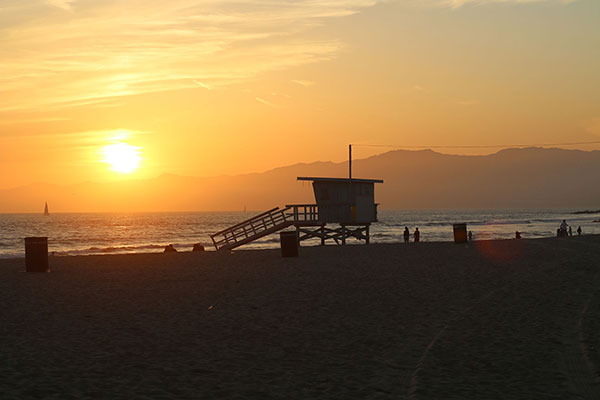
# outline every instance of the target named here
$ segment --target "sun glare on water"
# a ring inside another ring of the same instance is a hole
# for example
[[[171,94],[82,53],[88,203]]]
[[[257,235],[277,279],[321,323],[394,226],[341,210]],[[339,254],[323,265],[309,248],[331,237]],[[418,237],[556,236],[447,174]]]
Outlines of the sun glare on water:
[[[136,170],[139,166],[141,159],[139,152],[139,148],[125,143],[116,143],[114,144],[106,145],[103,149],[104,158],[103,162],[107,163],[112,171],[123,173],[130,173]]]

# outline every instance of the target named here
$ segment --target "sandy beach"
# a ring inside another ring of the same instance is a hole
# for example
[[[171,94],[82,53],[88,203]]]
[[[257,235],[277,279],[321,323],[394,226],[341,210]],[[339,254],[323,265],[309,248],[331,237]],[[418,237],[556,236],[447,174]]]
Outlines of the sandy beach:
[[[600,236],[473,242],[463,246],[450,243],[425,243],[336,246],[301,248],[299,258],[281,258],[279,250],[101,256],[50,257],[51,273],[24,273],[24,259],[0,260],[0,392],[5,399],[413,399],[600,399]]]

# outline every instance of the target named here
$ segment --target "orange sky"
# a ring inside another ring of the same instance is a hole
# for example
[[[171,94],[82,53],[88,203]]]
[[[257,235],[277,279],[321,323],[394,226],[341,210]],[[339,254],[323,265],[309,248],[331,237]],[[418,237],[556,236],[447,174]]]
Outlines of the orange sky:
[[[0,189],[36,182],[67,183],[151,177],[166,173],[194,176],[247,173],[299,162],[346,159],[348,143],[410,145],[533,144],[600,140],[600,3],[596,0],[420,0],[278,1],[174,0],[168,1],[10,0],[0,3]],[[133,172],[116,171],[106,160],[105,147],[121,143],[128,144],[141,163]],[[361,158],[387,149],[355,147],[354,157]],[[489,153],[498,149],[454,149],[446,152]],[[569,148],[600,149],[597,144]]]

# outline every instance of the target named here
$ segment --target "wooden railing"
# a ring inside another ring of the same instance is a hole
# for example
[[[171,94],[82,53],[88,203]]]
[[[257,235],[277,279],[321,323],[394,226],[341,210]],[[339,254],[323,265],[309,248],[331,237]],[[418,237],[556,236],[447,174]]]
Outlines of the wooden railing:
[[[252,224],[255,221],[259,220],[268,215],[279,210],[279,206],[252,217],[251,218],[236,224],[228,228],[218,232],[210,236],[217,236],[225,233],[248,224]]]
[[[318,206],[315,204],[296,204],[292,205],[286,205],[287,215],[293,218],[294,223],[311,222],[319,222],[319,217]]]
[[[318,211],[318,206],[314,204],[302,204],[298,205],[287,205],[284,209],[274,208],[232,226],[216,233],[210,236],[214,245],[217,250],[226,249],[232,249],[257,239],[285,228],[293,224],[312,223],[318,222],[319,218]]]

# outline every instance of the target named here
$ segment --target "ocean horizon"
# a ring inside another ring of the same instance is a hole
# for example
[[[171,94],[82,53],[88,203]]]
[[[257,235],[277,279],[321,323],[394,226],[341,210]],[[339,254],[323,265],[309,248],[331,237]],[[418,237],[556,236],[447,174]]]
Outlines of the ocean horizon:
[[[163,252],[165,245],[171,244],[179,251],[191,251],[194,244],[201,243],[207,251],[214,250],[210,235],[258,214],[260,211],[232,212],[164,212],[112,213],[55,213],[45,216],[40,213],[22,214],[0,214],[0,258],[24,258],[24,237],[48,236],[49,252],[59,256],[78,255]],[[453,241],[453,223],[467,223],[467,229],[473,232],[474,239],[513,239],[516,231],[521,232],[523,238],[555,237],[556,230],[563,219],[572,227],[574,236],[580,225],[584,234],[600,234],[600,223],[595,223],[600,217],[600,213],[584,214],[575,214],[576,209],[491,209],[484,210],[379,210],[378,222],[371,224],[371,243],[390,243],[403,241],[402,234],[405,226],[409,227],[412,243],[414,230],[417,226],[421,233],[421,241],[428,242]],[[239,249],[266,249],[279,247],[279,236],[276,232],[243,246]],[[317,240],[302,241],[303,246],[320,244]],[[348,244],[365,243],[350,238]],[[332,241],[327,244],[336,244]]]

